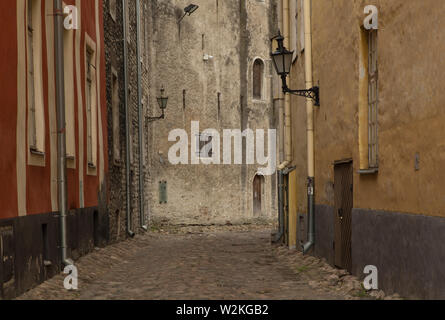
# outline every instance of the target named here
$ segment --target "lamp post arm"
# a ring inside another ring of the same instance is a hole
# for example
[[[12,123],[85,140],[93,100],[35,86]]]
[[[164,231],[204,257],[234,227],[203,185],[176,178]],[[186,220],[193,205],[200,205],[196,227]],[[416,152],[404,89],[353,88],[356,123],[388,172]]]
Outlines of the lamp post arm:
[[[178,24],[182,23],[181,22],[187,14],[188,13],[184,13],[180,18],[178,21]]]
[[[291,89],[287,86],[286,75],[281,75],[283,92],[291,94],[308,98],[313,100],[315,106],[320,106],[319,91],[319,87],[315,86],[307,90],[293,90]]]
[[[165,119],[165,113],[163,109],[162,111],[162,115],[161,115],[157,117],[147,117],[147,121],[149,122],[153,122],[159,120]]]

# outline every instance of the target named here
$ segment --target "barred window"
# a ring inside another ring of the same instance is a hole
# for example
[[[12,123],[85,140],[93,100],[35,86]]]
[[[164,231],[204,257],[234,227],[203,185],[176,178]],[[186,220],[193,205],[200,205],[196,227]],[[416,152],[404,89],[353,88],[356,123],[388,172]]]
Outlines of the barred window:
[[[97,107],[96,76],[96,68],[94,64],[96,58],[96,54],[94,50],[95,44],[90,38],[87,38],[86,55],[86,100],[87,122],[87,162],[88,168],[95,169],[97,164]]]
[[[368,92],[368,146],[369,150],[368,154],[369,158],[369,168],[377,168],[379,163],[378,154],[378,78],[377,55],[377,30],[373,30],[369,31],[368,44],[368,51],[369,55],[368,62],[368,83],[369,87]]]
[[[27,27],[28,31],[28,41],[27,45],[28,49],[28,107],[30,116],[29,121],[29,126],[28,130],[29,136],[29,145],[31,150],[37,151],[36,117],[35,98],[35,90],[34,67],[34,39],[33,16],[33,0],[28,0],[28,13],[27,17],[28,23]]]

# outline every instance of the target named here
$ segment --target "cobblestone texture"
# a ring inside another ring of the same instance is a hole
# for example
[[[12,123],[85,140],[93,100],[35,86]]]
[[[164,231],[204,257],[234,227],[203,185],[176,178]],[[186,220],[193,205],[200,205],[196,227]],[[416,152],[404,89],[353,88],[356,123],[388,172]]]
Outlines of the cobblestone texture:
[[[137,299],[280,299],[394,299],[398,296],[385,297],[383,292],[377,292],[370,295],[363,290],[359,281],[342,270],[336,270],[317,258],[305,256],[285,248],[270,244],[271,227],[262,225],[219,226],[155,227],[148,233],[94,252],[76,262],[79,273],[79,291],[68,291],[63,288],[63,280],[66,275],[61,274],[28,292],[17,299]]]

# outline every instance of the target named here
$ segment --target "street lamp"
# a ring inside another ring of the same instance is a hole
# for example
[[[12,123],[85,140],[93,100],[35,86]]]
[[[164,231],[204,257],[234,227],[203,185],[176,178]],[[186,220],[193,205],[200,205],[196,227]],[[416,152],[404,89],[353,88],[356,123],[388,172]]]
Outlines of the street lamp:
[[[158,120],[165,119],[165,111],[167,107],[168,99],[169,99],[168,97],[164,97],[164,93],[165,91],[163,87],[162,87],[160,91],[161,91],[161,96],[157,98],[158,105],[162,112],[162,113],[160,116],[156,117],[148,117],[148,121],[151,122]]]
[[[188,15],[189,16],[196,11],[199,7],[200,6],[193,4],[191,4],[184,8],[184,13],[179,20],[178,22],[179,24],[186,15]]]
[[[278,35],[272,39],[278,41],[278,47],[276,51],[271,53],[271,57],[277,74],[281,77],[282,81],[282,88],[284,93],[287,93],[305,97],[314,100],[316,106],[320,106],[319,95],[319,87],[315,86],[310,89],[306,90],[294,90],[290,89],[287,85],[287,77],[290,72],[293,56],[294,51],[290,51],[285,48],[283,43],[284,39],[279,30]]]

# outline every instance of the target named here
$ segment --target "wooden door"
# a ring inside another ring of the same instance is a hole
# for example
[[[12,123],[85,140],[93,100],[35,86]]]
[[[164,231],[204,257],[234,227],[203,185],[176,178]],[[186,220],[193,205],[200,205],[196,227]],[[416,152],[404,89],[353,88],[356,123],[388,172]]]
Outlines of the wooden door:
[[[254,179],[253,186],[253,208],[254,216],[258,216],[261,215],[261,211],[262,205],[261,200],[262,202],[262,181],[261,177],[257,175]]]
[[[335,255],[335,266],[351,271],[352,266],[351,249],[351,229],[353,200],[353,166],[351,162],[335,165],[334,172],[334,184],[335,206],[334,218],[335,230],[335,241],[334,245]]]

